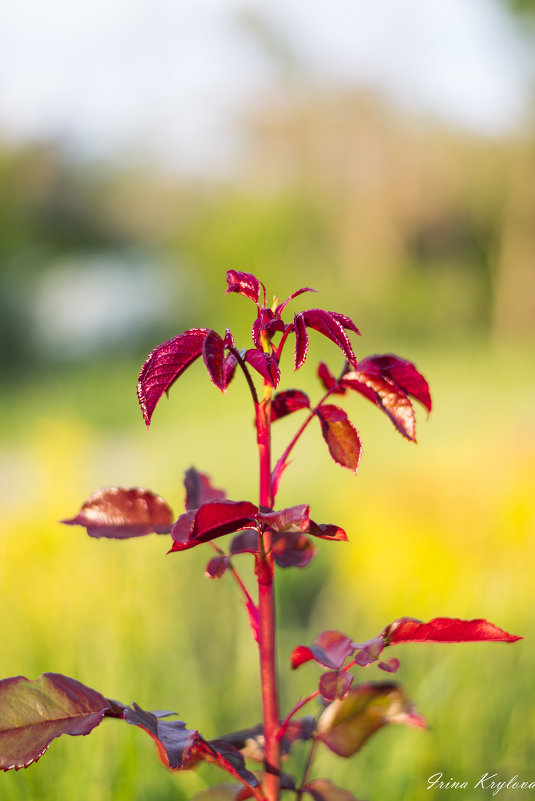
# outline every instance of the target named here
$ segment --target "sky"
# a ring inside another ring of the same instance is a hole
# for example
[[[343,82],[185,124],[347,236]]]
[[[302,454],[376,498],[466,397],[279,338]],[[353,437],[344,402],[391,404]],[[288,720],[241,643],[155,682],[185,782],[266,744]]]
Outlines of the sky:
[[[528,116],[534,67],[531,45],[496,0],[337,0],[318,2],[305,0],[123,0],[8,0],[0,30],[0,129],[11,138],[55,138],[74,151],[91,156],[143,157],[194,171],[210,170],[232,159],[239,148],[240,113],[277,87],[279,92],[302,86],[346,86],[371,88],[397,105],[442,119],[451,125],[494,135],[518,126]]]

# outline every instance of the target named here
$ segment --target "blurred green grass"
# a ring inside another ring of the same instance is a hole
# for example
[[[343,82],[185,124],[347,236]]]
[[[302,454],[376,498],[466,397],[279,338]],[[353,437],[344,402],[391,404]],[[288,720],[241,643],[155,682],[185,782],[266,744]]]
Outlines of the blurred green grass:
[[[414,360],[430,380],[435,404],[431,417],[418,416],[419,447],[404,441],[372,406],[355,398],[345,404],[365,443],[358,479],[331,463],[318,431],[310,428],[297,449],[279,496],[279,505],[310,501],[315,520],[343,525],[351,543],[325,543],[308,571],[284,570],[278,583],[283,712],[316,683],[317,670],[310,664],[290,676],[286,661],[295,644],[309,642],[322,628],[339,628],[360,641],[379,632],[385,624],[402,615],[484,617],[527,638],[514,646],[491,644],[398,647],[402,665],[398,677],[431,725],[428,732],[393,727],[380,733],[350,762],[322,752],[315,771],[352,790],[358,798],[412,800],[440,798],[440,791],[427,791],[427,777],[437,772],[473,784],[487,771],[530,778],[535,760],[532,731],[535,702],[531,564],[535,558],[533,481],[534,465],[532,401],[535,379],[524,367],[530,362],[528,345],[504,352],[483,346],[466,349],[397,344],[393,349]],[[4,480],[2,496],[4,531],[0,540],[0,600],[3,616],[0,674],[34,677],[47,670],[67,673],[125,703],[135,701],[145,708],[170,708],[208,737],[259,721],[256,653],[237,594],[229,579],[211,583],[201,575],[208,555],[201,550],[166,556],[166,538],[156,536],[122,543],[94,541],[56,521],[73,515],[90,492],[103,485],[146,486],[166,497],[178,515],[182,510],[182,472],[193,464],[236,498],[256,497],[256,459],[250,402],[239,378],[225,397],[209,384],[201,365],[194,366],[159,406],[148,434],[137,409],[135,382],[139,365],[125,362],[41,374],[9,388],[0,402]],[[56,740],[38,765],[1,777],[1,801],[138,800],[189,799],[209,781],[225,780],[206,768],[173,776],[157,763],[149,737],[116,721],[107,721],[87,738]],[[315,398],[319,393],[311,361],[289,386],[303,386]],[[282,447],[298,417],[277,424],[275,453]],[[332,348],[314,341],[312,353],[336,366]],[[372,666],[361,674],[368,680],[389,678]],[[463,800],[481,797],[475,790],[463,792]]]

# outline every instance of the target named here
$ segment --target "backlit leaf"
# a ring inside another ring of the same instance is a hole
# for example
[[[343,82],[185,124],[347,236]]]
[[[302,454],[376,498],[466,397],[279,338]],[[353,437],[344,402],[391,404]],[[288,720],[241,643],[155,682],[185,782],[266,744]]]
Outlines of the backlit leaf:
[[[141,369],[137,387],[138,398],[146,424],[149,425],[155,408],[162,395],[167,392],[180,375],[201,355],[204,341],[210,332],[209,329],[198,328],[189,330],[178,336],[161,344],[149,354]]]
[[[309,793],[315,801],[358,801],[352,793],[336,786],[328,779],[322,778],[318,778],[311,781],[303,788],[305,792]]]
[[[0,680],[0,769],[7,770],[26,767],[38,759],[47,749],[53,739],[63,734],[76,735],[86,735],[100,723],[110,704],[100,693],[69,677],[54,673],[45,673],[34,681],[21,676]]]
[[[275,315],[280,318],[284,309],[289,302],[293,299],[306,292],[316,292],[317,290],[308,287],[304,287],[299,289],[295,291],[284,301],[276,307],[275,311]]]
[[[188,510],[196,509],[208,502],[214,500],[221,500],[226,498],[226,494],[224,490],[214,487],[209,476],[198,471],[192,467],[185,472],[184,484],[186,491],[185,507]]]
[[[390,379],[401,388],[404,392],[417,400],[430,412],[432,407],[432,403],[428,384],[425,378],[416,368],[414,364],[407,360],[392,354],[368,356],[359,363],[359,369],[368,372],[376,371],[383,377]]]
[[[259,299],[261,283],[254,275],[244,272],[230,269],[227,273],[227,286],[226,294],[234,292],[238,293],[258,303]]]
[[[323,438],[327,444],[331,455],[334,461],[354,472],[358,469],[361,453],[361,442],[357,431],[349,420],[345,411],[337,406],[329,404],[325,404],[317,407],[316,412],[321,424]]]
[[[225,360],[224,353],[225,348],[224,341],[221,336],[214,331],[210,331],[204,340],[202,351],[203,359],[209,374],[211,380],[218,388],[224,391],[227,385],[225,379],[224,364]]]
[[[310,408],[310,402],[307,395],[299,390],[288,390],[274,395],[271,404],[271,420],[273,422],[303,408]]]
[[[343,757],[349,757],[356,753],[375,732],[389,723],[401,723],[412,726],[424,727],[425,723],[422,718],[414,713],[401,687],[391,683],[370,683],[359,685],[349,691],[343,699],[333,701],[322,714],[318,722],[317,737],[324,742],[330,750]]]
[[[113,487],[99,490],[89,497],[75,517],[61,522],[70,525],[81,525],[87,528],[88,536],[121,539],[143,536],[151,533],[166,534],[170,532],[173,521],[173,514],[167,503],[159,496],[147,490],[139,488],[128,489]]]
[[[269,354],[253,348],[246,351],[243,359],[248,363],[269,383],[274,387],[278,385],[280,378],[280,371],[279,366],[275,358]]]
[[[375,374],[360,369],[347,373],[343,378],[340,384],[363,395],[372,401],[384,411],[399,432],[411,441],[416,441],[415,430],[415,418],[412,404],[406,393],[402,390],[391,380]]]
[[[491,641],[514,642],[523,638],[518,636],[510,634],[484,619],[465,620],[448,618],[436,618],[426,623],[408,619],[401,619],[391,624],[385,631],[383,635],[389,645],[407,642],[444,642],[449,643],[460,642]]]

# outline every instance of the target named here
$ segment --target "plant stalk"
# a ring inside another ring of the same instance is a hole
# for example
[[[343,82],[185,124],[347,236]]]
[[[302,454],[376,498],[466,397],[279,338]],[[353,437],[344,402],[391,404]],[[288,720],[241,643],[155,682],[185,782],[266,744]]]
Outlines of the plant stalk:
[[[257,575],[259,594],[259,650],[265,748],[265,768],[264,793],[267,801],[277,801],[280,797],[280,771],[281,747],[277,735],[280,723],[276,669],[275,638],[275,606],[273,580],[274,570],[273,557],[271,552],[272,538],[270,531],[265,531],[258,558]],[[271,388],[266,387],[263,400],[256,406],[257,438],[259,453],[260,481],[259,506],[271,511],[273,507],[271,472],[271,450],[270,417]]]

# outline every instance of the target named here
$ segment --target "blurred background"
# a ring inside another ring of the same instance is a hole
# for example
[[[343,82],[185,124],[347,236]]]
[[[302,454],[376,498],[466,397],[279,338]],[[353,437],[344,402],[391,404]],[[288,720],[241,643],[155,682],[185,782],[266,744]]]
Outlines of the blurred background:
[[[0,538],[1,676],[64,672],[124,702],[175,710],[208,738],[257,722],[260,714],[255,650],[233,585],[203,578],[204,549],[167,557],[163,537],[120,543],[96,541],[56,521],[73,516],[88,495],[102,485],[146,486],[163,495],[179,515],[183,509],[182,471],[195,464],[235,498],[256,498],[254,438],[247,392],[239,378],[223,397],[197,363],[159,406],[147,434],[134,394],[138,371],[151,348],[190,327],[232,328],[239,346],[248,347],[253,307],[244,297],[224,296],[226,269],[253,271],[281,299],[300,286],[314,286],[321,294],[296,299],[295,310],[313,305],[349,314],[361,329],[356,356],[390,352],[412,359],[430,381],[435,410],[418,416],[418,446],[405,442],[365,400],[349,399],[346,407],[364,442],[364,454],[358,478],[332,464],[318,430],[307,430],[281,488],[280,505],[311,501],[314,519],[344,526],[351,544],[325,543],[307,571],[285,570],[279,583],[282,708],[285,713],[318,679],[314,665],[289,676],[288,654],[326,628],[338,628],[362,642],[399,616],[484,618],[527,638],[517,645],[399,646],[400,679],[430,725],[430,732],[389,727],[349,762],[321,753],[317,770],[361,798],[406,801],[443,797],[426,786],[434,772],[473,785],[486,772],[535,781],[533,608],[535,428],[533,423],[535,314],[535,3],[492,0],[332,0],[327,4],[249,0],[73,2],[20,0],[6,8],[0,36],[0,292],[2,531]],[[172,776],[154,759],[153,746],[138,730],[109,721],[87,738],[57,740],[39,765],[0,778],[1,801],[132,801],[186,799],[223,776],[207,769]],[[284,387],[299,386],[319,398],[315,367],[321,357],[336,371],[341,367],[337,348],[312,336],[310,358],[296,377],[288,361]],[[284,448],[299,420],[277,423],[275,453]],[[372,665],[362,679],[387,679]]]

